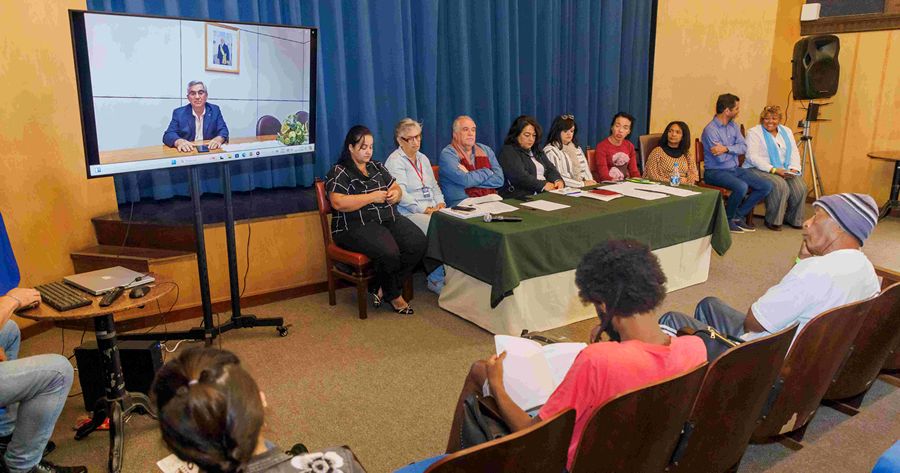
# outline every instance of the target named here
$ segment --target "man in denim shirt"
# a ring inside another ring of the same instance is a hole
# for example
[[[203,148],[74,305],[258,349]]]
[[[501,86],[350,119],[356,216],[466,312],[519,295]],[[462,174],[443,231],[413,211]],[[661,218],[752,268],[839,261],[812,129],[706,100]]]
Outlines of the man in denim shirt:
[[[746,169],[740,167],[738,157],[746,152],[747,147],[738,124],[733,121],[739,114],[740,102],[738,97],[729,93],[719,95],[716,104],[716,115],[704,129],[701,137],[704,153],[704,169],[703,180],[708,184],[725,188],[731,191],[726,203],[726,214],[728,218],[730,230],[735,233],[751,232],[755,230],[755,226],[745,221],[747,214],[771,192],[772,184],[766,180],[756,176]]]
[[[486,145],[476,142],[476,124],[469,116],[458,116],[453,123],[453,134],[452,142],[442,150],[439,159],[439,176],[440,184],[447,206],[452,206],[469,197],[476,197],[497,193],[497,189],[504,184],[504,175],[500,165],[492,149]]]

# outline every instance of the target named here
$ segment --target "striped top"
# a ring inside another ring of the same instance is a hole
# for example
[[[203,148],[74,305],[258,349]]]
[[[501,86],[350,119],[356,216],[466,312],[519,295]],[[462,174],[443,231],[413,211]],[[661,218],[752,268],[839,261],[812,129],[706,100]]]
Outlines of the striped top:
[[[651,152],[646,161],[643,177],[651,180],[663,182],[668,182],[674,167],[674,163],[678,163],[679,172],[682,184],[695,185],[699,180],[699,176],[695,160],[690,158],[690,152],[678,158],[673,158],[664,152],[661,147],[657,146]]]
[[[328,173],[325,185],[326,191],[330,194],[335,192],[340,194],[351,195],[365,194],[377,191],[387,191],[395,181],[383,164],[375,161],[370,161],[366,166],[368,177],[364,175],[355,167],[349,168],[337,163]],[[332,217],[331,230],[332,234],[370,224],[380,224],[386,221],[395,221],[398,214],[395,210],[394,205],[385,202],[368,204],[357,210],[350,212],[342,212],[332,209]]]

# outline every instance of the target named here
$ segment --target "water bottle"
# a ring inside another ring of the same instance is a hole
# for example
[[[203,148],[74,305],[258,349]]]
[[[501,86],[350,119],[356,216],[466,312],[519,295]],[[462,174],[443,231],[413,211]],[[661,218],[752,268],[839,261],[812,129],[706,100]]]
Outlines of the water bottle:
[[[680,184],[680,180],[681,180],[677,162],[675,162],[673,168],[672,172],[669,179],[669,185],[673,187],[678,187]]]

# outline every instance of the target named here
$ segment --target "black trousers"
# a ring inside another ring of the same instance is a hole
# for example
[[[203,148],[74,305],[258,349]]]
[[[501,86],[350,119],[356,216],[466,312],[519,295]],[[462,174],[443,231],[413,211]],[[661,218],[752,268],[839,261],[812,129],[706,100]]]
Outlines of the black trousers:
[[[417,226],[404,216],[398,216],[394,222],[372,223],[333,234],[333,240],[342,248],[364,254],[372,260],[376,273],[369,290],[376,291],[381,287],[385,301],[391,301],[401,295],[403,282],[422,259],[427,248],[427,238]]]

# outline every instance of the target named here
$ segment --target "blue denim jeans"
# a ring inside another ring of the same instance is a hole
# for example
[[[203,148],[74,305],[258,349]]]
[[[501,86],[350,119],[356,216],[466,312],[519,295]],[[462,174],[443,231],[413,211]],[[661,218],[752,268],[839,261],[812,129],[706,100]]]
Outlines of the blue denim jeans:
[[[10,320],[0,330],[0,345],[6,354],[7,360],[0,363],[0,436],[13,435],[3,459],[10,473],[28,472],[40,462],[43,451],[53,431],[56,422],[64,406],[73,381],[73,368],[65,357],[53,354],[40,355],[19,359],[20,333],[16,324]]]
[[[708,184],[729,189],[731,193],[726,202],[726,215],[729,220],[743,219],[760,202],[772,191],[773,184],[764,178],[755,175],[748,169],[738,167],[730,169],[705,169],[703,177],[704,181]]]

